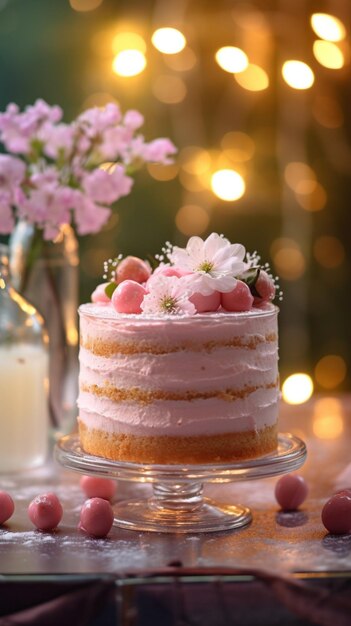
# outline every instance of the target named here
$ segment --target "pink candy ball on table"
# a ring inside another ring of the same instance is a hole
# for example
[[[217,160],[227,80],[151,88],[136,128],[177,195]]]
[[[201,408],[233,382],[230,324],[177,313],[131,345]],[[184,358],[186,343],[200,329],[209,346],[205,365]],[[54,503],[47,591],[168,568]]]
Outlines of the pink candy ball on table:
[[[100,304],[106,304],[110,303],[110,299],[105,292],[105,288],[110,283],[103,283],[98,285],[91,295],[91,300],[93,303]]]
[[[80,485],[83,491],[88,498],[92,498],[96,497],[101,498],[107,500],[111,500],[116,492],[116,482],[112,480],[98,477],[88,476],[83,476],[80,480]]]
[[[148,263],[137,257],[131,256],[127,256],[118,264],[116,272],[116,282],[119,284],[126,280],[130,280],[134,281],[138,283],[143,283],[147,281],[151,273],[151,269]]]
[[[344,534],[351,531],[351,491],[345,490],[333,496],[326,502],[322,510],[321,518],[323,524],[328,531],[333,534]]]
[[[52,493],[48,493],[46,494],[38,495],[33,499],[28,508],[28,515],[30,520],[39,530],[48,531],[52,530],[58,526],[62,518],[63,512],[62,506],[56,494]]]
[[[79,529],[96,538],[102,538],[106,536],[112,527],[114,518],[112,506],[107,500],[95,497],[90,499],[85,502],[81,510],[80,518]]]
[[[279,479],[275,488],[275,496],[278,503],[284,511],[289,511],[296,510],[304,501],[308,493],[308,487],[303,477],[292,474],[288,474]]]
[[[141,313],[141,304],[147,292],[145,288],[140,284],[132,280],[126,280],[119,284],[112,295],[112,304],[118,313],[135,314]]]
[[[221,294],[221,303],[223,308],[228,311],[235,312],[240,312],[249,311],[252,307],[254,300],[249,288],[243,281],[238,280],[234,289],[230,292]]]
[[[14,511],[15,506],[13,501],[11,497],[8,493],[4,491],[0,491],[0,525],[6,522],[12,515]]]
[[[217,291],[216,291],[209,295],[203,295],[200,293],[194,293],[189,299],[194,305],[198,313],[205,312],[213,312],[217,311],[221,303],[221,294]]]

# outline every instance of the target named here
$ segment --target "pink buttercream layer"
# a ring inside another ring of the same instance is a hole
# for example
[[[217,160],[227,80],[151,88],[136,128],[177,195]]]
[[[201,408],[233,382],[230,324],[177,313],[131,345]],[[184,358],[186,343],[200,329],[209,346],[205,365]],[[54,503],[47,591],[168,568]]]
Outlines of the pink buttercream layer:
[[[107,306],[103,310],[95,305],[83,305],[80,310],[81,318],[81,334],[83,342],[97,342],[133,345],[140,351],[136,354],[115,354],[110,357],[98,356],[82,347],[80,351],[80,383],[83,388],[93,384],[102,389],[107,386],[125,390],[132,389],[178,393],[223,392],[247,389],[245,397],[232,399],[214,398],[183,400],[156,400],[146,403],[135,401],[113,401],[106,397],[85,391],[80,392],[78,404],[80,418],[88,428],[96,428],[117,433],[132,433],[138,435],[202,435],[259,430],[276,422],[278,417],[277,358],[277,341],[271,338],[277,335],[277,309],[272,305],[246,313],[229,313],[203,314],[192,317],[177,317],[155,318],[133,315],[120,315]],[[142,352],[145,344],[159,347],[165,350],[183,346],[182,350],[161,354]],[[248,346],[224,345],[236,338]],[[207,344],[207,349],[200,349],[202,344]]]
[[[257,431],[276,423],[278,416],[278,409],[276,399],[276,393],[272,390],[257,390],[251,399],[238,399],[233,403],[214,398],[204,400],[182,401],[156,401],[149,405],[137,405],[133,402],[114,403],[108,399],[81,393],[79,416],[81,420],[87,427],[118,434],[122,433],[142,436],[153,435],[185,436],[198,435],[209,435],[238,432]]]
[[[140,346],[144,342],[159,346],[166,350],[171,347],[192,343],[201,344],[211,341],[216,342],[227,341],[234,338],[255,338],[263,340],[266,335],[278,331],[276,322],[277,308],[270,304],[258,309],[243,313],[204,313],[191,316],[168,316],[156,317],[128,314],[119,314],[111,307],[103,307],[93,304],[85,304],[80,307],[80,331],[83,339],[100,339],[106,342],[116,342],[127,345],[131,343]]]
[[[243,386],[262,386],[276,381],[278,376],[278,370],[275,344],[262,344],[255,350],[250,350],[238,348],[219,348],[210,352],[177,352],[159,355],[147,354],[115,355],[111,357],[103,357],[94,355],[82,347],[80,351],[80,380],[83,384],[114,387],[123,389],[138,388],[151,391],[156,390],[177,392],[218,390],[224,392],[227,388],[240,390]]]

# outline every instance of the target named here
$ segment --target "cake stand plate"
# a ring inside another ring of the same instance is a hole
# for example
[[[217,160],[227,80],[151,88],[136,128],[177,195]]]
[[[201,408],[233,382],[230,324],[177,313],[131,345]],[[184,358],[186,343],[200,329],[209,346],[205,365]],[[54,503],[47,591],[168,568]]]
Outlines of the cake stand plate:
[[[289,433],[279,434],[277,450],[272,454],[249,460],[234,463],[199,465],[152,465],[108,460],[85,453],[80,446],[78,434],[74,433],[60,439],[55,448],[55,459],[65,467],[82,473],[106,478],[132,481],[142,483],[153,483],[153,497],[119,502],[114,505],[115,525],[126,529],[143,531],[187,533],[213,532],[242,527],[250,523],[252,519],[250,509],[239,505],[222,505],[203,497],[203,486],[204,482],[215,483],[222,483],[260,479],[291,472],[297,469],[304,463],[306,456],[306,447],[303,441]]]

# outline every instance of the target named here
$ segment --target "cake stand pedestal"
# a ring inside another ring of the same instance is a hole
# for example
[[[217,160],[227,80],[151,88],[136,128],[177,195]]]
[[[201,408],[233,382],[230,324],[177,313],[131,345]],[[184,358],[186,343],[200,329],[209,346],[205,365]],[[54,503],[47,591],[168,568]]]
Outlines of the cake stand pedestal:
[[[246,461],[225,464],[193,465],[152,465],[112,461],[89,455],[81,449],[78,434],[74,433],[60,439],[55,448],[55,459],[65,467],[82,473],[106,478],[131,481],[142,483],[151,483],[153,487],[153,497],[134,499],[116,503],[114,507],[115,525],[126,529],[142,531],[187,533],[216,532],[242,527],[250,523],[253,518],[249,509],[240,505],[222,505],[203,497],[203,486],[204,482],[219,483],[253,480],[288,473],[297,469],[304,463],[306,456],[306,447],[303,441],[288,433],[278,435],[278,447],[274,454]]]

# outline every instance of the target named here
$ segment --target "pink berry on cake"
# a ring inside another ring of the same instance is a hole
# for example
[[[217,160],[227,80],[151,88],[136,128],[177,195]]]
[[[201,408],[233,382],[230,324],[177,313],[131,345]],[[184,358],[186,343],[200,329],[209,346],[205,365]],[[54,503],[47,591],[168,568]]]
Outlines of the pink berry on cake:
[[[139,314],[142,312],[141,308],[141,304],[147,292],[143,286],[137,282],[132,280],[126,280],[120,283],[113,293],[111,301],[114,308],[118,313],[135,314]]]
[[[93,303],[100,304],[105,304],[110,303],[110,299],[106,293],[105,290],[109,283],[103,283],[98,285],[91,295],[91,300]]]
[[[116,282],[119,284],[127,280],[131,280],[141,284],[147,281],[151,274],[151,269],[149,264],[141,259],[137,257],[131,256],[126,256],[118,265],[116,271]]]
[[[276,289],[273,281],[271,277],[264,270],[260,270],[260,272],[256,282],[255,283],[254,287],[259,297],[255,297],[255,304],[261,301],[267,302],[273,300],[275,296]]]
[[[208,312],[213,312],[217,311],[221,303],[221,295],[217,290],[211,294],[205,296],[198,292],[193,294],[189,299],[194,305],[196,309],[197,313]]]
[[[159,265],[154,271],[151,278],[158,275],[162,275],[167,276],[169,277],[174,276],[179,278],[190,273],[174,266],[164,265]]]
[[[235,312],[240,312],[247,311],[251,310],[254,300],[249,288],[243,281],[239,280],[238,279],[235,287],[230,293],[221,293],[221,303],[223,308],[228,311]]]

